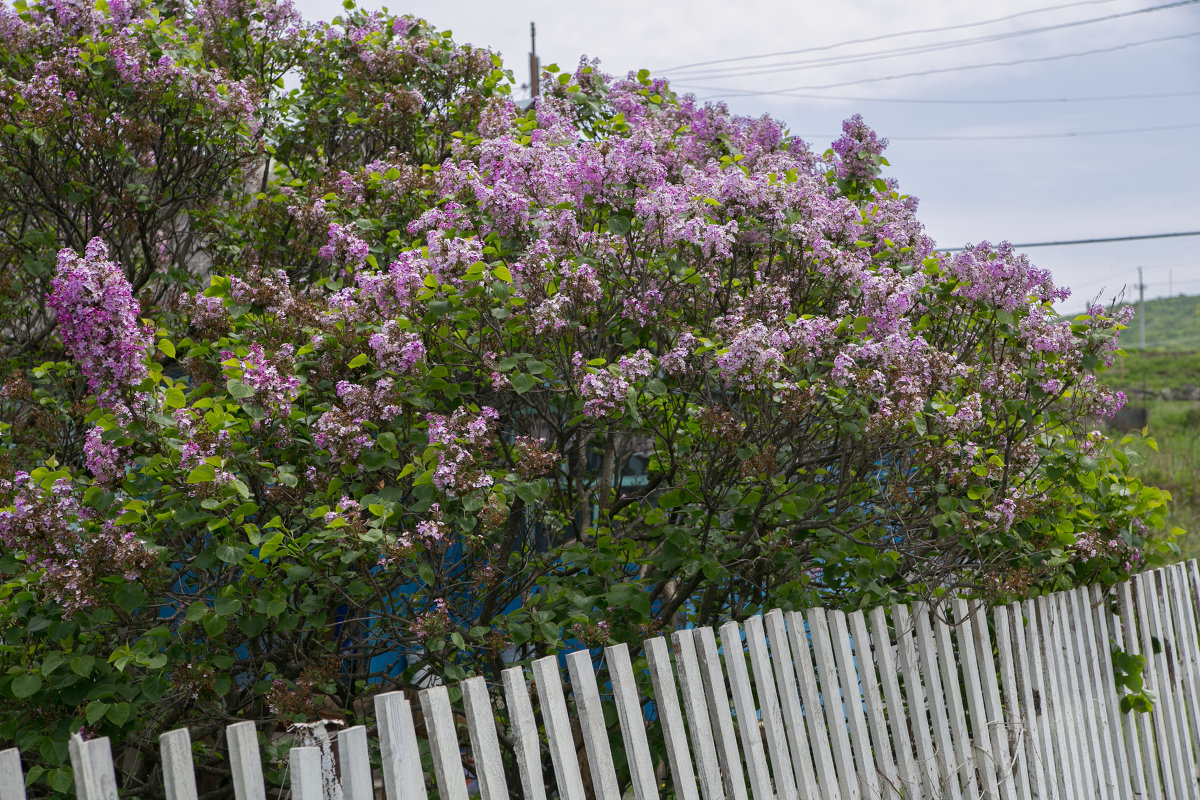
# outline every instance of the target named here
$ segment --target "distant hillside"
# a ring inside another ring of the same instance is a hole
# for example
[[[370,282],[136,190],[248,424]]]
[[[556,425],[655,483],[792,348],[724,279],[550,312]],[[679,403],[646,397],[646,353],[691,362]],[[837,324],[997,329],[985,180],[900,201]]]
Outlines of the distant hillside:
[[[1200,350],[1200,296],[1188,295],[1148,300],[1145,304],[1145,330],[1146,346],[1147,350],[1184,352]],[[1139,318],[1136,313],[1128,329],[1122,335],[1121,346],[1129,352],[1139,347]]]
[[[1153,392],[1169,389],[1178,391],[1200,386],[1200,296],[1191,295],[1149,300],[1145,302],[1146,350],[1139,350],[1139,319],[1136,314],[1121,336],[1121,346],[1128,354],[1102,376],[1104,383],[1124,389],[1143,389]]]

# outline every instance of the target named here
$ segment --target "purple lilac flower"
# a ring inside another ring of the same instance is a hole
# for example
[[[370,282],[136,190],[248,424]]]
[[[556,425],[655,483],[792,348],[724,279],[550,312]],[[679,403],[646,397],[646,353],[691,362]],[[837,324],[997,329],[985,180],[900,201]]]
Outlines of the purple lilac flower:
[[[47,302],[55,311],[61,338],[87,380],[89,391],[96,395],[101,406],[112,408],[123,407],[122,397],[147,375],[146,350],[151,341],[149,329],[138,322],[138,306],[132,295],[130,284],[117,263],[108,260],[108,246],[99,237],[90,241],[82,257],[69,248],[59,251],[57,273]]]

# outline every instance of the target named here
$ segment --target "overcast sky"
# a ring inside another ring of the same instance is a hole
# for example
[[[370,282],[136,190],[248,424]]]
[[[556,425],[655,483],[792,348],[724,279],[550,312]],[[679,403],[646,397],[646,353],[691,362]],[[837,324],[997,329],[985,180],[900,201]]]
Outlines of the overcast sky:
[[[820,151],[839,133],[841,120],[857,112],[892,143],[886,152],[902,191],[920,197],[920,217],[941,247],[985,240],[1024,243],[1200,230],[1200,3],[1195,0],[995,0],[985,3],[920,0],[779,0],[606,0],[589,4],[541,0],[414,0],[389,11],[416,14],[465,42],[497,49],[520,82],[528,82],[529,23],[537,23],[537,49],[543,63],[573,67],[582,55],[600,59],[603,71],[618,74],[645,67],[702,99],[724,100],[737,114],[772,114]],[[1200,293],[1200,236],[1174,239],[1029,249],[1030,257],[1075,291],[1062,310],[1072,311],[1097,294],[1106,300],[1123,290],[1136,297],[1137,266],[1144,266],[1147,297]],[[308,19],[330,19],[342,10],[339,0],[298,0]],[[743,57],[797,50],[806,52],[751,60]],[[718,59],[740,60],[683,69],[679,66]]]

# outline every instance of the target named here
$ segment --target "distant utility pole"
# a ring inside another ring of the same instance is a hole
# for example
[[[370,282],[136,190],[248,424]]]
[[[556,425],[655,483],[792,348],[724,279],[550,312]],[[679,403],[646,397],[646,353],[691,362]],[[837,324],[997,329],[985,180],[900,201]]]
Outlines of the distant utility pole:
[[[1138,312],[1139,322],[1139,347],[1142,351],[1146,348],[1145,329],[1145,316],[1144,293],[1145,285],[1143,279],[1143,268],[1138,266],[1139,280],[1138,286],[1139,292],[1139,308]]]
[[[531,97],[536,99],[540,93],[540,62],[536,52],[536,31],[535,22],[530,22],[531,40],[531,50],[529,55],[530,81]]]

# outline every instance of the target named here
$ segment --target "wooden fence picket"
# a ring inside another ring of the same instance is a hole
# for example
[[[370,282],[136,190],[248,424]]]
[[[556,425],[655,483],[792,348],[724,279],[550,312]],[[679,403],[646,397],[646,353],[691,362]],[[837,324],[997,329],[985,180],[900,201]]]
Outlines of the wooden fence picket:
[[[764,744],[759,725],[742,643],[740,626],[734,620],[722,626],[720,630],[722,650],[737,722],[737,728],[747,766],[753,800],[773,800],[774,794],[769,775]]]
[[[635,800],[658,800],[659,794],[647,737],[645,718],[627,646],[622,643],[604,649],[609,672],[633,789]]]
[[[990,724],[994,721],[985,710],[984,690],[971,615],[966,603],[962,598],[955,598],[951,603],[954,619],[952,631],[958,645],[957,653],[962,669],[967,707],[972,725],[972,735],[967,734],[966,719],[961,723],[962,739],[974,743],[974,750],[971,754],[977,773],[973,770],[973,776],[977,781],[981,776],[986,797],[1000,797],[999,783],[997,777],[998,758],[994,750]],[[952,683],[958,683],[952,676],[946,677],[944,672],[944,679]],[[951,659],[943,658],[942,662],[954,667]],[[975,796],[974,792],[969,792],[968,796]]]
[[[537,725],[522,667],[516,666],[504,670],[501,675],[510,722],[515,757],[525,800],[546,800],[546,795]],[[639,796],[637,800],[653,800]]]
[[[769,753],[774,786],[779,800],[797,800],[799,794],[790,754],[774,678],[774,672],[769,660],[763,618],[757,615],[748,618],[743,624],[753,679],[760,710],[759,717]]]
[[[659,723],[663,734],[668,756],[668,764],[677,796],[685,800],[699,800],[695,773],[689,750],[686,730],[683,720],[667,644],[662,636],[646,641],[646,655],[651,677]]]
[[[482,800],[506,800],[509,796],[496,727],[495,716],[485,679],[477,676],[460,683],[472,752]]]
[[[532,667],[557,786],[560,800],[585,800],[586,796],[563,690],[557,656],[546,656],[533,662]]]
[[[702,681],[727,796],[733,800],[748,800],[746,777],[737,743],[737,734],[733,724],[730,699],[713,629],[708,627],[693,630]]]
[[[843,712],[846,716],[854,758],[862,795],[870,800],[876,800],[883,795],[879,775],[867,730],[863,699],[864,691],[860,686],[859,674],[854,661],[845,613],[835,610],[829,612],[827,619],[840,692],[843,699]]]
[[[682,629],[671,635],[686,720],[693,748],[702,797],[706,800],[725,800],[724,783],[704,691],[695,639],[692,629]]]
[[[190,735],[187,729],[179,729],[163,733],[160,737],[160,754],[162,765],[166,800],[198,800],[192,756]]]
[[[804,709],[805,723],[813,749],[814,768],[824,796],[832,798],[841,797],[841,778],[838,774],[832,753],[831,730],[825,721],[823,703],[816,677],[816,670],[811,651],[811,642],[806,621],[799,612],[789,612],[787,616],[789,641]]]
[[[568,654],[566,658],[577,713],[581,728],[588,761],[589,771],[596,797],[619,797],[619,789],[591,655],[586,649]]]
[[[26,800],[26,793],[19,751],[15,748],[11,748],[0,751],[0,800]]]
[[[337,733],[336,741],[344,800],[374,800],[375,794],[369,755],[367,731],[366,726],[358,725],[343,729]]]
[[[781,708],[788,746],[791,756],[793,771],[803,797],[816,796],[820,790],[809,744],[810,739],[806,726],[785,618],[780,610],[776,609],[763,616],[770,647],[770,656],[776,691]]]

